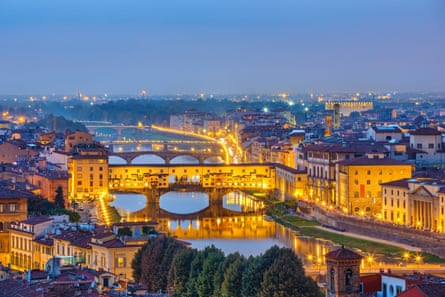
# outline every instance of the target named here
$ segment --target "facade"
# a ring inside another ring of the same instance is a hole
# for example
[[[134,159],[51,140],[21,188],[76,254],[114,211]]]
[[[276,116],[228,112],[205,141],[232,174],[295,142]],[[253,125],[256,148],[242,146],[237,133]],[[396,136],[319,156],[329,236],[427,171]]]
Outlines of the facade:
[[[70,134],[66,135],[65,136],[65,152],[72,152],[78,144],[94,144],[93,137],[93,135],[89,133],[80,131],[76,131]]]
[[[369,128],[367,132],[367,138],[368,138],[374,141],[381,142],[395,141],[399,141],[402,139],[403,135],[401,129],[397,126],[392,125],[388,125],[386,126],[374,126]]]
[[[445,152],[442,141],[442,134],[438,130],[431,128],[421,128],[414,131],[410,132],[410,141],[409,145],[410,149],[415,149],[420,151],[416,156],[415,162],[416,166],[420,168],[425,167],[431,167],[444,168],[445,164]]]
[[[0,191],[0,262],[5,263],[5,264],[10,262],[9,258],[10,248],[11,248],[9,232],[9,226],[12,222],[26,220],[28,213],[27,207],[27,203],[28,197],[21,192],[5,188],[1,188]]]
[[[382,219],[387,222],[397,224],[404,224],[413,228],[438,232],[445,232],[445,184],[442,180],[421,178],[413,178],[394,181],[382,185],[383,196]]]
[[[70,157],[68,161],[68,171],[70,175],[68,186],[69,199],[70,201],[79,200],[79,201],[86,200],[94,200],[108,195],[108,155],[104,150],[100,149],[87,151],[83,151]]]
[[[37,238],[42,236],[47,233],[54,219],[47,217],[36,217],[23,221],[11,223],[10,234],[10,242],[11,246],[10,251],[10,258],[11,268],[22,271],[34,268],[39,268],[41,265],[33,260],[34,250],[34,246],[33,241]]]
[[[40,171],[35,174],[28,177],[28,181],[40,189],[40,195],[44,198],[51,202],[55,202],[56,190],[61,187],[65,203],[68,204],[68,188],[69,174],[65,171],[45,170],[47,171]]]
[[[381,213],[382,205],[382,201],[381,184],[387,182],[404,178],[411,178],[413,169],[411,164],[391,159],[383,158],[383,155],[375,154],[370,154],[365,157],[341,161],[336,164],[337,185],[336,192],[336,206],[351,214],[358,215],[376,216]]]
[[[327,270],[327,297],[360,297],[360,264],[363,256],[343,247],[330,252],[325,255]]]
[[[171,184],[191,184],[195,183],[200,185],[204,188],[229,188],[231,187],[241,189],[273,189],[275,185],[275,169],[273,164],[263,163],[265,164],[237,164],[225,165],[205,164],[197,165],[191,164],[165,165],[161,164],[157,165],[109,165],[110,190],[129,189],[138,190],[155,189],[153,188],[165,189],[169,188]]]
[[[275,164],[276,176],[275,188],[279,189],[282,196],[281,199],[284,200],[302,199],[307,196],[306,183],[306,172],[297,170],[291,167],[279,164]]]
[[[381,152],[383,155],[386,151],[382,146],[365,143],[361,144],[357,143],[345,143],[323,144],[316,144],[307,146],[302,149],[302,152],[307,161],[307,184],[309,199],[327,205],[341,205],[341,202],[337,202],[336,191],[336,184],[337,180],[336,169],[336,163],[337,163],[343,160],[349,160],[364,156],[369,152]]]
[[[23,160],[29,160],[37,156],[38,152],[34,151],[29,148],[20,146],[12,143],[6,142],[0,144],[0,163],[10,163],[17,162]]]

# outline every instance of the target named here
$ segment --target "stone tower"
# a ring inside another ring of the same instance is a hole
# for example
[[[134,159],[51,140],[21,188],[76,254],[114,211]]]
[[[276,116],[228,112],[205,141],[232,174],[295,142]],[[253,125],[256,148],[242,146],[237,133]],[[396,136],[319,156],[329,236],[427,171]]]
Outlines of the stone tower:
[[[360,297],[360,265],[362,256],[342,246],[342,247],[336,250],[332,251],[325,255],[327,267],[327,297]]]

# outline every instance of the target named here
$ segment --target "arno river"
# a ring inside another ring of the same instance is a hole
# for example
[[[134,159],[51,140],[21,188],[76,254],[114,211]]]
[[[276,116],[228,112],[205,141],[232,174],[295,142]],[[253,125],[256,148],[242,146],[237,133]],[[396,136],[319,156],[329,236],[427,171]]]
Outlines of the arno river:
[[[122,220],[131,221],[146,220],[155,218],[158,223],[158,230],[169,234],[192,244],[192,247],[200,249],[212,244],[226,253],[238,252],[246,256],[253,255],[258,255],[274,245],[289,247],[293,249],[306,265],[320,265],[324,263],[324,255],[336,246],[325,240],[308,237],[299,237],[293,232],[275,223],[264,218],[264,207],[262,202],[241,192],[232,192],[223,196],[220,205],[211,201],[206,194],[193,192],[170,192],[161,196],[159,203],[147,203],[146,195],[138,194],[114,194],[114,200],[109,204],[116,208],[121,216]]]

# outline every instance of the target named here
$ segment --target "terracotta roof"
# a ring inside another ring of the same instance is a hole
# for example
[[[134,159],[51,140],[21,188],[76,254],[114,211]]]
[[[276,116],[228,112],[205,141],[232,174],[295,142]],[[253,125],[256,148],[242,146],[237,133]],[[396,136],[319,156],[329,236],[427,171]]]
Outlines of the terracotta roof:
[[[33,193],[25,193],[22,191],[13,190],[11,189],[2,187],[1,189],[0,187],[0,199],[12,199],[27,198],[33,195],[31,194]]]
[[[370,158],[366,156],[365,157],[361,157],[348,160],[339,161],[337,164],[342,165],[377,165],[382,166],[389,165],[387,166],[398,165],[409,165],[411,164],[405,162],[388,158]]]
[[[34,225],[53,220],[54,219],[47,216],[38,216],[40,217],[36,217],[30,218],[22,222],[22,223],[32,225]]]
[[[403,188],[408,189],[409,187],[409,179],[401,179],[403,180],[389,181],[391,182],[382,183],[381,186],[391,186]]]
[[[421,128],[414,131],[410,132],[410,135],[441,135],[441,131],[440,133],[437,129],[429,128]]]
[[[342,247],[336,250],[330,252],[325,255],[325,258],[338,260],[355,259],[362,259],[362,256],[355,252],[351,250],[347,249],[342,246]]]

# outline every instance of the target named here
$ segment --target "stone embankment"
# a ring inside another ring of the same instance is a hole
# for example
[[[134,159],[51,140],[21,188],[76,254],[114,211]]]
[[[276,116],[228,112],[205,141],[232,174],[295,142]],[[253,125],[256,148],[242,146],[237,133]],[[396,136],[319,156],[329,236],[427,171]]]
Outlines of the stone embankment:
[[[420,248],[424,251],[438,256],[445,259],[445,234],[415,229],[399,225],[385,223],[371,218],[346,215],[337,211],[328,211],[313,204],[303,206],[303,209],[310,211],[309,215],[323,225],[328,226],[336,230],[340,230],[356,234],[365,234],[370,237],[396,242]]]

